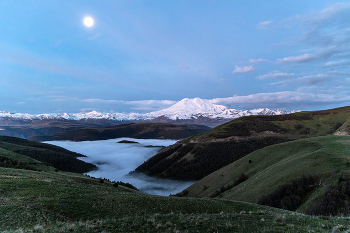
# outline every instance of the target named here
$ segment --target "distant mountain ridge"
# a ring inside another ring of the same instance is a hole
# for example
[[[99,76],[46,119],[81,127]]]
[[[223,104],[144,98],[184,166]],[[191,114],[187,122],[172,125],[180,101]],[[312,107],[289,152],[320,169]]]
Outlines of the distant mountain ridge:
[[[29,120],[61,119],[68,120],[77,120],[100,119],[119,121],[151,121],[160,118],[167,119],[175,121],[180,120],[191,120],[200,118],[219,119],[235,119],[243,116],[258,115],[277,115],[294,113],[298,111],[271,110],[267,108],[263,108],[251,110],[245,110],[245,111],[227,108],[226,106],[213,104],[210,101],[198,98],[190,99],[186,98],[165,109],[144,114],[138,113],[105,113],[94,111],[86,113],[70,113],[37,114],[19,113],[13,113],[5,111],[0,111],[0,118],[7,118]]]
[[[106,127],[104,128],[86,128],[67,131],[63,131],[49,136],[38,136],[30,137],[29,140],[36,141],[68,140],[73,141],[85,141],[104,140],[124,137],[128,137],[142,139],[177,139],[186,138],[193,135],[206,132],[212,128],[202,125],[171,124],[161,123],[132,123],[130,124],[124,124]]]

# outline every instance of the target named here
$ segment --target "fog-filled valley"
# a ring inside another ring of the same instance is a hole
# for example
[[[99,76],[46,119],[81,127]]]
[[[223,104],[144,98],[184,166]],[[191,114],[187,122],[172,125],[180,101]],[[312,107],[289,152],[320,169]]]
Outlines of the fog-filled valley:
[[[194,183],[190,181],[181,181],[157,178],[148,176],[142,173],[137,173],[129,174],[129,172],[134,171],[135,168],[154,155],[164,146],[168,146],[174,144],[176,140],[142,139],[126,138],[119,138],[110,140],[88,141],[79,142],[67,141],[55,141],[45,142],[47,143],[59,146],[74,152],[78,152],[88,157],[78,157],[82,160],[97,165],[98,169],[85,174],[98,178],[105,178],[114,181],[120,181],[134,185],[136,188],[145,193],[166,196],[178,193]],[[138,143],[117,143],[123,140],[133,141]]]

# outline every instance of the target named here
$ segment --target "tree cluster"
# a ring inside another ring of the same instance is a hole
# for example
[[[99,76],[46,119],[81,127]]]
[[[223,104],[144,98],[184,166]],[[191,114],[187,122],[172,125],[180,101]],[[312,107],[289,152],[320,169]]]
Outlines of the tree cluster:
[[[61,147],[53,145],[42,143],[31,141],[24,139],[14,137],[4,136],[0,136],[0,141],[3,142],[0,147],[6,149],[10,150],[14,147],[17,147],[22,146],[34,148],[51,150],[57,152],[68,154],[74,157],[87,157],[84,155],[79,153],[73,152]]]
[[[301,177],[293,180],[285,184],[280,186],[274,191],[270,194],[266,196],[262,196],[258,202],[258,204],[279,208],[289,210],[296,210],[302,203],[304,197],[311,191],[312,191],[316,182],[316,178],[310,175],[304,175]]]
[[[22,149],[17,149],[13,150],[13,152],[27,156],[42,162],[44,162],[62,171],[72,172],[79,173],[84,173],[96,169],[96,166],[90,163],[87,163],[76,158],[68,154],[57,152],[51,150],[31,148],[26,148]]]
[[[121,181],[116,181],[118,182],[113,182],[113,186],[116,187],[120,186],[119,185],[130,188],[131,189],[137,190],[138,192],[138,189],[136,187],[129,183],[125,183]]]
[[[11,168],[19,169],[34,170],[38,170],[29,165],[31,164],[26,163],[16,160],[7,157],[1,156],[0,157],[0,167]]]
[[[212,194],[208,197],[213,198],[214,198],[221,194],[222,193],[233,188],[234,187],[247,180],[249,177],[243,173],[231,184],[226,186],[227,187],[223,186],[218,190],[217,190]]]
[[[350,216],[350,178],[348,177],[345,178],[341,177],[337,185],[329,186],[326,191],[321,201],[317,204],[310,210],[310,214],[315,215],[322,215],[327,216],[331,215],[335,216],[340,214]]]

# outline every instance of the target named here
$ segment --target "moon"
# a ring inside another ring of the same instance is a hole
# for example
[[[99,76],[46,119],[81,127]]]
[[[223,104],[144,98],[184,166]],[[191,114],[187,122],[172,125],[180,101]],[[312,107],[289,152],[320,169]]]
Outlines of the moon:
[[[87,17],[84,18],[83,22],[86,27],[92,27],[94,23],[94,21],[92,17],[87,16]]]

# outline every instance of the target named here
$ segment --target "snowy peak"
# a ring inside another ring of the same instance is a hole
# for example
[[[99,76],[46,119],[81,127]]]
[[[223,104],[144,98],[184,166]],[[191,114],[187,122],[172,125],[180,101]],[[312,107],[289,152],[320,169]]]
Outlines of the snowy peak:
[[[172,106],[168,108],[162,110],[149,113],[150,115],[157,116],[168,116],[166,117],[172,116],[169,118],[178,118],[182,119],[191,118],[191,116],[195,116],[199,114],[202,115],[215,115],[220,114],[225,111],[229,110],[228,108],[222,105],[216,105],[211,103],[207,100],[205,100],[198,98],[191,99],[185,98]]]

